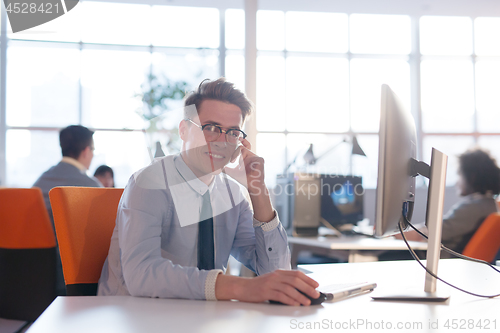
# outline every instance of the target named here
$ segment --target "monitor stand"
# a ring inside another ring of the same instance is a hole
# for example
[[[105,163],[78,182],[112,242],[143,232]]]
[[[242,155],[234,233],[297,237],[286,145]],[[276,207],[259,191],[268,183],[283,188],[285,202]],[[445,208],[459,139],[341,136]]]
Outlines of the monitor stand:
[[[440,255],[441,243],[442,223],[445,189],[446,172],[448,156],[433,148],[432,153],[430,170],[430,174],[426,172],[417,172],[420,174],[426,176],[430,179],[427,202],[426,223],[429,232],[428,237],[427,262],[426,264],[427,270],[437,276]],[[436,287],[437,279],[425,272],[425,285],[423,291],[406,291],[397,294],[376,296],[372,297],[374,300],[391,301],[407,301],[430,302],[446,302],[449,298],[448,293],[437,292]],[[420,166],[421,167],[422,162],[418,162]]]

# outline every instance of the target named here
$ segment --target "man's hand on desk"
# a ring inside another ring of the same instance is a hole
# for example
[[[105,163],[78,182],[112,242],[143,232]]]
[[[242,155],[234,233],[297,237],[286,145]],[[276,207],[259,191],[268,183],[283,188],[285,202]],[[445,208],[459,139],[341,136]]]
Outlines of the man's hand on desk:
[[[272,300],[291,305],[310,305],[310,300],[296,290],[300,290],[314,298],[319,297],[319,292],[315,290],[319,285],[317,282],[310,278],[300,271],[286,270],[278,270],[253,278],[245,278],[220,274],[217,278],[215,289],[217,299],[222,300],[234,299],[247,302],[259,303],[268,300]]]

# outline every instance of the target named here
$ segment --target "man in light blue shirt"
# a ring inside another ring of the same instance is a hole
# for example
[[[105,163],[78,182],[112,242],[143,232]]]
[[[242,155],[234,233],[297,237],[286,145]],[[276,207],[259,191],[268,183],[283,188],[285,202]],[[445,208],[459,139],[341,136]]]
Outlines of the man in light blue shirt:
[[[179,125],[179,133],[183,143],[180,154],[157,159],[152,164],[133,175],[126,187],[118,208],[116,223],[107,259],[103,267],[98,290],[98,295],[129,295],[150,297],[219,300],[234,299],[251,302],[273,300],[292,305],[310,305],[309,301],[299,290],[316,299],[320,294],[314,289],[319,285],[300,271],[290,271],[290,257],[286,234],[271,203],[264,181],[264,160],[252,152],[242,130],[245,118],[251,111],[252,105],[245,95],[224,79],[204,81],[197,90],[186,98],[185,118]],[[198,234],[202,235],[201,222],[206,202],[210,202],[210,214],[213,218],[213,269],[199,269],[196,264],[208,249],[198,247]],[[244,278],[222,274],[226,270],[229,254],[258,274],[256,278]],[[241,184],[247,188],[251,204],[247,200],[241,190]],[[230,169],[225,165],[238,160],[238,166]]]

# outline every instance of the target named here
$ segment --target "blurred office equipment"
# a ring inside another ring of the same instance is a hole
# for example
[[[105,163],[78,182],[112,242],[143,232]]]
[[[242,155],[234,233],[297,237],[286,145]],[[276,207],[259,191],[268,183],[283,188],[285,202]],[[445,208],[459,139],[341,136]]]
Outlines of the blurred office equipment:
[[[338,228],[343,225],[354,225],[363,219],[363,199],[364,191],[362,187],[362,178],[354,176],[332,175],[322,175],[302,173],[294,173],[285,175],[278,175],[277,182],[274,192],[275,196],[275,206],[281,221],[290,236],[314,236],[318,234],[318,229],[322,222],[333,228]]]
[[[305,166],[314,165],[320,160],[341,145],[345,143],[351,143],[352,147],[350,157],[350,172],[352,175],[352,155],[366,156],[363,150],[359,145],[356,135],[352,134],[351,138],[345,138],[341,141],[337,143],[321,154],[320,156],[316,157],[314,153],[313,144],[311,143],[309,147],[302,157],[302,159],[305,163]],[[286,167],[283,174],[287,174],[291,167],[296,165],[298,161],[297,160],[301,153],[301,151],[299,151],[293,160]]]
[[[313,145],[311,143],[309,148],[304,157],[304,158],[308,164],[316,164],[316,162],[334,150],[339,146],[344,143],[348,143],[351,142],[352,144],[351,155],[355,155],[366,156],[362,148],[361,148],[355,135],[352,135],[352,139],[349,141],[348,139],[344,138],[344,140],[340,142],[333,146],[316,158],[314,155],[313,149]],[[308,158],[306,160],[306,154]]]
[[[362,184],[362,177],[353,176],[331,175],[321,175],[321,217],[323,222],[335,228],[340,228],[345,225],[355,225],[364,218],[363,202],[364,194],[364,190]]]
[[[275,191],[275,205],[281,220],[289,235],[298,236],[314,236],[318,234],[318,228],[322,223],[333,228],[347,224],[352,225],[363,219],[363,197],[362,178],[349,175],[319,174],[298,171],[290,173],[289,169],[302,169],[297,166],[298,158],[301,153],[300,151],[286,167],[283,174],[277,176]],[[352,155],[367,156],[359,145],[356,137],[353,133],[350,138],[345,138],[334,145],[317,157],[315,156],[312,143],[301,158],[305,163],[305,167],[314,165],[324,157],[333,151],[342,144],[347,143],[353,144],[350,154],[350,171],[352,175]]]
[[[275,206],[281,221],[286,230],[289,235],[298,236],[314,236],[318,234],[318,228],[320,224],[321,196],[319,195],[320,187],[320,180],[316,175],[312,174],[292,173],[294,174],[278,175],[275,190]]]

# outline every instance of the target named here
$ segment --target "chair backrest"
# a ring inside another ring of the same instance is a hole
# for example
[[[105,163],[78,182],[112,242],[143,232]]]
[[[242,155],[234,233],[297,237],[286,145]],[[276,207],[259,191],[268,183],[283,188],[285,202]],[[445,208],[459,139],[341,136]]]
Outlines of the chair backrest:
[[[106,188],[72,187],[55,187],[49,192],[63,269],[64,277],[68,296],[97,295],[97,285],[103,265],[108,253],[111,238],[115,223],[118,204],[124,189]]]
[[[34,321],[56,297],[56,242],[54,233],[48,213],[44,203],[42,192],[39,188],[20,189],[16,188],[0,188],[0,318]]]
[[[494,260],[497,253],[500,248],[500,213],[492,213],[485,219],[469,241],[464,249],[463,254],[470,257],[483,260],[491,263]]]

